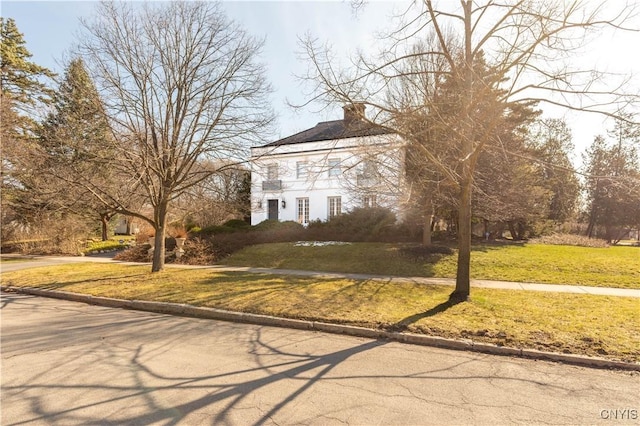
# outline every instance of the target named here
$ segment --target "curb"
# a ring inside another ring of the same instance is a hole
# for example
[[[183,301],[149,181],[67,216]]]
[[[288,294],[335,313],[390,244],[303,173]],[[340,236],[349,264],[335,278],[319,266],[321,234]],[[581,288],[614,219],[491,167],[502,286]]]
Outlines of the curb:
[[[198,307],[186,304],[119,299],[81,294],[55,290],[45,290],[37,288],[26,287],[0,286],[0,290],[10,292],[65,300],[113,308],[136,310],[164,314],[251,324],[321,332],[373,339],[385,339],[401,343],[455,350],[469,351],[494,355],[517,357],[539,360],[543,360],[594,368],[640,371],[640,363],[633,363],[586,356],[541,351],[533,349],[507,347],[486,343],[475,342],[469,339],[459,340],[419,334],[387,331],[348,325],[283,318],[266,315],[229,311],[214,308]]]

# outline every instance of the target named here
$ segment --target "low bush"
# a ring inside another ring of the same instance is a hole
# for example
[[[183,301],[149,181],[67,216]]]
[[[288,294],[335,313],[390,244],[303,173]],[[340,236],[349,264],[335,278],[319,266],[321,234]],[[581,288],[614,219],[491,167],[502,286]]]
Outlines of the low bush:
[[[362,241],[373,241],[379,239],[393,228],[396,222],[396,218],[394,213],[387,209],[381,208],[357,208],[349,212],[335,217],[324,224],[326,228],[333,228],[343,232],[347,235],[354,239]]]
[[[208,240],[198,238],[194,238],[186,241],[183,248],[184,250],[182,257],[173,259],[173,263],[193,265],[209,265],[214,263],[219,259],[215,249]]]
[[[231,219],[223,224],[223,226],[230,228],[239,229],[246,229],[251,227],[251,225],[245,221],[244,220],[236,219]]]
[[[315,240],[331,240],[361,242],[399,242],[411,240],[409,228],[401,224],[396,224],[395,214],[388,209],[382,208],[356,208],[351,211],[337,216],[326,222],[316,221],[310,223],[307,230],[307,238]]]
[[[229,227],[222,225],[214,225],[203,228],[196,232],[193,229],[190,233],[195,236],[199,237],[204,238],[212,236],[219,234],[223,234],[236,232],[239,230],[236,228]]]
[[[15,234],[16,241],[12,244],[15,251],[25,254],[66,255],[77,255],[83,252],[86,247],[86,241],[91,235],[91,229],[76,217],[72,216],[55,218],[43,217],[36,220],[30,227],[26,227],[24,231]]]
[[[281,222],[280,225],[269,224],[267,227],[242,231],[226,234],[222,234],[208,238],[209,243],[215,252],[218,259],[223,258],[250,245],[268,243],[287,242],[291,242],[308,239],[305,228],[296,222]]]
[[[596,238],[589,238],[585,236],[570,234],[553,234],[529,240],[530,245],[531,244],[566,245],[573,246],[594,247],[599,248],[609,247],[609,244],[605,240]]]
[[[254,230],[260,231],[277,230],[305,230],[304,226],[298,223],[299,222],[289,221],[265,220],[256,225],[251,228]]]
[[[222,225],[206,227],[202,229],[192,228],[184,247],[185,253],[180,259],[167,258],[167,262],[177,262],[187,264],[209,264],[220,261],[226,257],[248,246],[267,243],[278,243],[304,241],[384,242],[411,241],[409,227],[396,223],[395,215],[387,209],[376,208],[357,209],[339,216],[327,222],[313,222],[306,228],[295,221],[283,221],[267,220],[250,227],[246,222],[239,220],[231,220]],[[171,243],[167,243],[167,250],[171,250],[173,239]]]
[[[147,244],[139,244],[128,249],[118,252],[114,257],[115,260],[130,262],[147,262],[150,260],[150,256],[148,254],[148,250],[150,246]]]

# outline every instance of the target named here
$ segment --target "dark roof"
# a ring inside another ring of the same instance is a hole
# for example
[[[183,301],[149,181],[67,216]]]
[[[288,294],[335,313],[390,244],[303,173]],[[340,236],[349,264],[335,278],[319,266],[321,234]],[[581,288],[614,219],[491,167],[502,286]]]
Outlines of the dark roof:
[[[355,137],[373,136],[393,133],[388,130],[364,121],[356,120],[333,120],[335,121],[320,122],[314,127],[288,137],[263,145],[263,147],[270,147],[328,140],[343,139]]]

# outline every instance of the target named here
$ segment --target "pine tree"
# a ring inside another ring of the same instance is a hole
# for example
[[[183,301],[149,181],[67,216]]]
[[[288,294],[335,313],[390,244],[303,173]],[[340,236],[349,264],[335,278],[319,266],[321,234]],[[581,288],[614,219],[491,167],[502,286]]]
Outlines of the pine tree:
[[[83,62],[80,58],[70,61],[58,91],[53,99],[54,110],[48,117],[43,126],[43,142],[47,150],[53,155],[57,155],[59,160],[64,160],[78,172],[82,172],[82,168],[87,166],[94,167],[86,160],[98,160],[105,155],[105,142],[109,137],[109,127],[102,102],[93,82],[86,70]]]
[[[15,21],[11,19],[0,18],[0,34],[1,38],[0,51],[0,85],[3,105],[10,105],[10,108],[2,108],[3,116],[12,112],[17,116],[22,116],[21,126],[34,125],[31,117],[25,117],[33,112],[33,108],[40,102],[49,103],[51,91],[41,81],[41,77],[55,77],[53,72],[30,61],[31,55],[26,46],[23,34],[18,31]],[[25,128],[16,128],[17,134],[25,134]],[[14,117],[12,122],[16,121]]]
[[[608,134],[614,139],[609,142],[602,136],[596,137],[591,145],[583,156],[587,177],[585,188],[587,197],[587,211],[588,219],[587,236],[603,235],[609,242],[616,244],[630,229],[640,225],[640,166],[638,162],[637,144],[640,137],[639,127],[633,122],[633,117],[627,115],[629,121],[617,120],[614,129]]]
[[[25,214],[26,201],[31,211],[37,200],[25,193],[38,178],[37,173],[38,167],[33,162],[34,138],[38,125],[34,115],[39,106],[49,103],[51,92],[43,82],[55,76],[51,71],[34,63],[29,59],[33,56],[27,49],[23,34],[19,32],[14,20],[0,17],[0,143],[2,147],[2,222],[3,236],[12,223],[29,219]]]
[[[65,208],[79,215],[99,220],[101,224],[103,241],[108,238],[107,232],[109,220],[115,215],[115,211],[96,199],[94,188],[107,186],[115,182],[109,167],[109,162],[115,155],[111,150],[114,145],[109,142],[111,137],[108,121],[98,92],[81,59],[77,58],[69,63],[58,91],[53,99],[54,112],[50,113],[42,128],[40,144],[45,157],[44,166],[46,171],[62,183],[58,198],[65,203]]]
[[[538,167],[539,173],[543,180],[543,186],[551,192],[548,209],[548,219],[560,223],[569,220],[575,212],[580,194],[580,184],[574,171],[569,156],[574,149],[571,132],[565,121],[558,119],[544,119],[536,122],[532,128],[529,143],[533,156],[539,160]]]

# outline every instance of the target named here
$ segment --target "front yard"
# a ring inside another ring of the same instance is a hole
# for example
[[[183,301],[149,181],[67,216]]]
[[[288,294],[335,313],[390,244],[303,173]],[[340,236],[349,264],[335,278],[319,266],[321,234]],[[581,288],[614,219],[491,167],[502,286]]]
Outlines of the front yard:
[[[528,291],[472,289],[472,300],[452,306],[446,304],[451,287],[373,280],[330,279],[206,270],[169,269],[161,273],[151,274],[148,266],[134,266],[82,263],[2,273],[2,285],[38,287],[115,298],[175,302],[237,311],[348,324],[392,330],[401,330],[453,338],[463,338],[509,346],[597,356],[640,363],[640,299],[635,298],[547,293]]]

